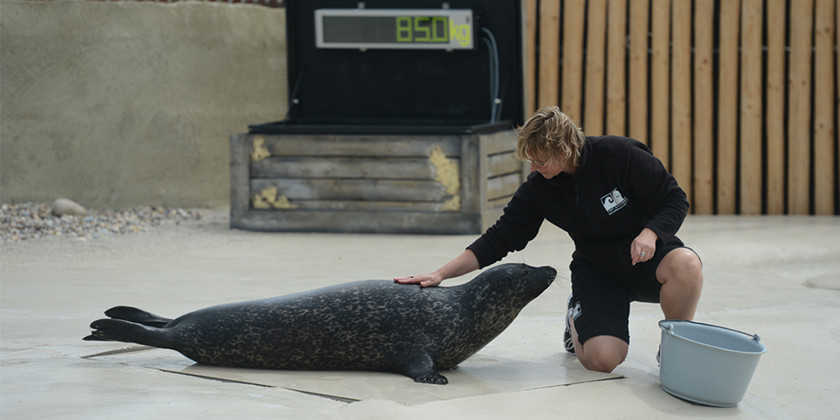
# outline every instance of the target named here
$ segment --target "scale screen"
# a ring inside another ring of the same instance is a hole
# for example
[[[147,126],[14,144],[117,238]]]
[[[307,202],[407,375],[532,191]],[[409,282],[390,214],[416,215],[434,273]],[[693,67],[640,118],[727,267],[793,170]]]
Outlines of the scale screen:
[[[316,48],[328,49],[436,49],[449,50],[474,48],[474,34],[472,9],[358,9],[315,9],[315,22]]]

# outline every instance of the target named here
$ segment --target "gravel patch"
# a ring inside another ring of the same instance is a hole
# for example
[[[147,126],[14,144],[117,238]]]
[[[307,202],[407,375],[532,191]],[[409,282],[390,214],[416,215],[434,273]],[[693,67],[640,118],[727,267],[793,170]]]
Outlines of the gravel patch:
[[[28,241],[51,236],[61,236],[86,240],[97,239],[109,235],[144,232],[158,226],[169,225],[178,225],[184,222],[201,220],[203,216],[198,211],[179,208],[147,207],[139,207],[125,210],[87,209],[85,215],[71,215],[55,216],[50,205],[35,203],[23,203],[19,204],[0,204],[0,242]]]

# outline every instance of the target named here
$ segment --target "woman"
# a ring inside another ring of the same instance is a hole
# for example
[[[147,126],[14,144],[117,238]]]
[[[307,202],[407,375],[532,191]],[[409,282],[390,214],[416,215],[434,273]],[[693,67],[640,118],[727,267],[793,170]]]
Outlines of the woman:
[[[610,373],[626,358],[629,344],[628,324],[630,301],[659,302],[666,319],[692,320],[697,306],[703,283],[700,258],[675,236],[687,213],[689,206],[685,194],[674,178],[644,144],[632,139],[614,136],[588,137],[557,107],[546,107],[538,110],[518,131],[517,157],[530,161],[532,172],[511,199],[499,220],[461,254],[431,273],[393,279],[402,284],[419,284],[424,287],[436,286],[446,279],[463,275],[501,260],[510,252],[521,250],[536,236],[543,221],[548,221],[566,231],[576,244],[571,265],[572,294],[569,298],[566,320],[565,347],[568,352],[576,355],[586,369]]]

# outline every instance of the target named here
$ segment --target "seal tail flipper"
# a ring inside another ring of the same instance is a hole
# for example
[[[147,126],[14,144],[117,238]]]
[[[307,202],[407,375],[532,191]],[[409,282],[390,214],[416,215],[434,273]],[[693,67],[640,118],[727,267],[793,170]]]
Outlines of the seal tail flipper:
[[[162,317],[133,307],[123,306],[116,306],[106,311],[105,313],[108,317],[121,320],[129,321],[147,326],[158,327],[163,327],[173,320],[171,319]]]
[[[90,326],[93,330],[91,335],[84,337],[83,340],[90,341],[114,341],[129,342],[164,348],[173,348],[171,340],[165,330],[155,327],[151,327],[128,321],[116,319],[101,319],[93,322]]]

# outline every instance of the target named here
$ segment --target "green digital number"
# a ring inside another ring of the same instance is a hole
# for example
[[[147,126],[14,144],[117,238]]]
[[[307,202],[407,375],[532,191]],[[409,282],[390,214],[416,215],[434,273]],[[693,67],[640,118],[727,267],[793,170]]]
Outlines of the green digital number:
[[[415,34],[419,34],[414,37],[416,42],[431,42],[431,31],[430,24],[431,22],[430,17],[414,17],[414,30]]]
[[[404,43],[445,43],[449,42],[450,28],[448,17],[440,16],[435,17],[425,16],[409,17],[411,16],[398,16],[396,19],[396,30],[397,42]]]
[[[411,17],[404,16],[402,17],[397,17],[396,20],[397,38],[397,42],[413,42],[413,38],[412,21]]]
[[[449,32],[448,17],[439,16],[432,18],[432,42],[442,43],[446,43],[450,40],[448,38]]]

